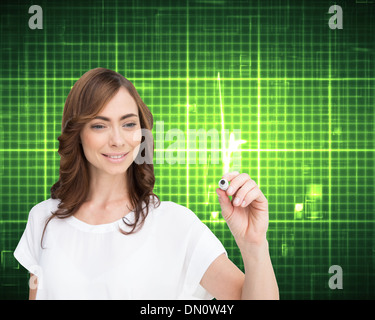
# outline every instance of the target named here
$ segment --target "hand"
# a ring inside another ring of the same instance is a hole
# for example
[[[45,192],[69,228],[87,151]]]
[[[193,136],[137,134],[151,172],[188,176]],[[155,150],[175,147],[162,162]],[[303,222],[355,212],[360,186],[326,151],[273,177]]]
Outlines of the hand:
[[[266,232],[268,228],[268,223],[269,219],[268,212],[268,201],[255,182],[245,173],[231,172],[223,175],[222,177],[230,181],[230,187],[225,192],[219,188],[215,189],[218,195],[223,217],[226,221],[240,249],[249,245],[258,245],[263,244],[266,240]],[[228,198],[232,195],[232,201]],[[238,199],[238,203],[235,201]]]

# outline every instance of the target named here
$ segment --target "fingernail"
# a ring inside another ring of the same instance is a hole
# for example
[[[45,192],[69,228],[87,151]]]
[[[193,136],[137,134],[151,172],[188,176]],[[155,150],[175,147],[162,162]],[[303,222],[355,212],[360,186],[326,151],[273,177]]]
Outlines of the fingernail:
[[[247,202],[243,201],[241,206],[244,207],[245,207],[246,203]]]
[[[233,191],[233,187],[229,187],[227,191],[228,194],[231,194]]]
[[[233,203],[234,205],[238,205],[240,201],[240,199],[239,198],[235,198],[235,199]]]

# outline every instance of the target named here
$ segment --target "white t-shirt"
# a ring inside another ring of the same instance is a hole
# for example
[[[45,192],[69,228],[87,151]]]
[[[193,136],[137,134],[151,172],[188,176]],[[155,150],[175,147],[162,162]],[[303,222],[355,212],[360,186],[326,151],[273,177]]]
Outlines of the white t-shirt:
[[[50,198],[32,207],[25,230],[14,253],[15,258],[30,272],[38,276],[38,287],[36,299],[210,299],[214,297],[200,285],[202,277],[209,266],[220,254],[227,253],[223,245],[207,226],[188,208],[170,201],[162,201],[159,207],[155,208],[150,200],[149,213],[142,228],[134,234],[124,235],[118,230],[119,225],[124,231],[130,231],[130,227],[126,226],[121,219],[112,223],[97,225],[90,225],[72,216],[65,219],[53,218],[48,224],[43,241],[43,250],[41,246],[41,238],[46,219],[56,210],[60,200]],[[126,215],[128,221],[134,222],[134,211]]]

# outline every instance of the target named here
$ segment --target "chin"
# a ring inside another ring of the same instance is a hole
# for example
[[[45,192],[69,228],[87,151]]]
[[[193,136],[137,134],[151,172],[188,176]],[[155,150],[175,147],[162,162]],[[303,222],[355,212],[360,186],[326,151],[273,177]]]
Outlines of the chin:
[[[120,175],[125,174],[128,168],[128,167],[124,168],[119,168],[112,170],[107,171],[108,174],[113,175]]]

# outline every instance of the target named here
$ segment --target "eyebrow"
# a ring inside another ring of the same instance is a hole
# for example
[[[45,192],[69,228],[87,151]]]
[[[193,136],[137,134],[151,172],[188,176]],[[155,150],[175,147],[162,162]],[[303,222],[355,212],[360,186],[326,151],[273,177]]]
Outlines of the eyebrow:
[[[133,113],[129,113],[129,114],[124,115],[119,119],[120,121],[130,117],[136,116],[137,117],[139,116]],[[102,116],[97,116],[93,119],[100,119],[106,121],[110,121],[110,119],[106,117]]]

